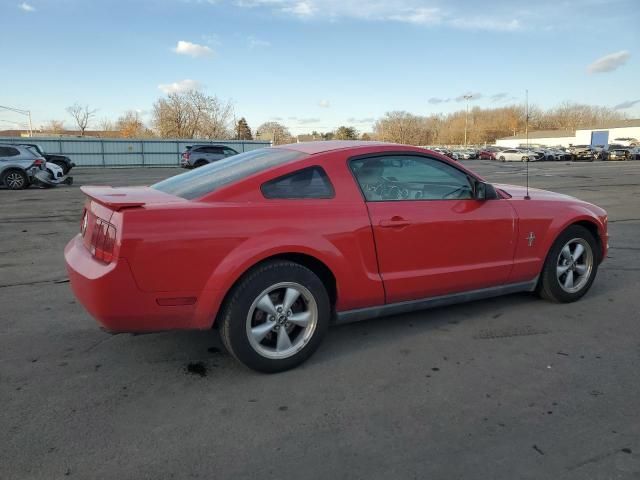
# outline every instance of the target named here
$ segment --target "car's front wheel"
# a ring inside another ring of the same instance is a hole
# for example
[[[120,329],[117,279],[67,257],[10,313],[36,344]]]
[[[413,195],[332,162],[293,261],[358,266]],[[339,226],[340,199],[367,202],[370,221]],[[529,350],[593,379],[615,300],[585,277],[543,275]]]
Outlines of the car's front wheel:
[[[234,288],[224,306],[220,316],[220,334],[224,345],[233,356],[248,367],[263,372],[272,373],[291,369],[308,359],[318,347],[328,328],[331,312],[330,303],[326,289],[321,280],[308,268],[290,261],[277,260],[261,264],[244,276]]]
[[[578,300],[589,290],[595,278],[599,261],[598,256],[597,243],[590,231],[579,225],[572,225],[559,235],[549,252],[541,276],[538,291],[541,297],[555,302],[566,303]]]

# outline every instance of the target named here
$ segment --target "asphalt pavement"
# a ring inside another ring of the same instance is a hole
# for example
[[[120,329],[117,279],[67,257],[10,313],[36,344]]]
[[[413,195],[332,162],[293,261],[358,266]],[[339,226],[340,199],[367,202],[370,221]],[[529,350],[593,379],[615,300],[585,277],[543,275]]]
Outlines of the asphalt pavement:
[[[152,183],[180,171],[176,169],[73,169],[74,186],[0,193],[0,479],[240,479],[249,478],[272,479],[640,479],[640,162],[530,163],[530,185],[584,198],[609,210],[611,249],[590,292],[578,303],[559,305],[521,294],[331,328],[319,351],[299,369],[276,375],[261,375],[239,365],[224,352],[216,331],[137,335],[104,333],[73,297],[65,273],[62,252],[67,241],[78,232],[83,199],[79,184],[135,185]],[[524,164],[464,161],[491,182],[525,184]]]

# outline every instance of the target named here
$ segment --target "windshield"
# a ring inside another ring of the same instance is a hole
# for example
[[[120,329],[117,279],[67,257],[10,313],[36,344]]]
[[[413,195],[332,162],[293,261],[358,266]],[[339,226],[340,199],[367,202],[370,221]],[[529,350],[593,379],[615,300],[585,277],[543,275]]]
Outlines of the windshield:
[[[262,148],[239,154],[173,177],[152,185],[154,189],[190,200],[201,197],[214,191],[221,187],[272,167],[286,163],[301,158],[306,155],[296,151],[274,148]]]

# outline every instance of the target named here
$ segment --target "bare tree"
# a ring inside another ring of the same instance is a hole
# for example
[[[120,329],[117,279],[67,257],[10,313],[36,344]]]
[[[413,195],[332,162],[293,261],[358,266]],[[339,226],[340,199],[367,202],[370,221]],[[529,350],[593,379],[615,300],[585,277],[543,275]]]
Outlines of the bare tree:
[[[97,109],[90,109],[88,105],[81,105],[77,102],[72,105],[66,108],[66,110],[73,119],[81,133],[81,136],[83,136],[90,122],[95,116]]]
[[[275,121],[270,121],[264,123],[257,128],[256,133],[256,138],[260,140],[269,140],[275,145],[287,144],[293,142],[293,138],[287,127]]]
[[[233,115],[233,107],[231,103],[223,101],[214,96],[208,96],[201,92],[195,90],[191,90],[186,92],[169,94],[166,98],[160,98],[153,105],[153,126],[162,138],[198,138],[221,139],[232,138],[234,134]]]
[[[99,122],[99,127],[101,131],[106,132],[110,132],[115,130],[114,123],[108,118],[107,117],[103,117]]]
[[[153,132],[144,125],[138,112],[133,110],[129,110],[119,117],[116,123],[116,129],[122,138],[144,138],[153,136]]]
[[[57,120],[51,120],[46,123],[47,124],[42,125],[41,129],[45,132],[47,133],[51,133],[58,134],[64,132],[65,128],[64,127],[63,121]]]

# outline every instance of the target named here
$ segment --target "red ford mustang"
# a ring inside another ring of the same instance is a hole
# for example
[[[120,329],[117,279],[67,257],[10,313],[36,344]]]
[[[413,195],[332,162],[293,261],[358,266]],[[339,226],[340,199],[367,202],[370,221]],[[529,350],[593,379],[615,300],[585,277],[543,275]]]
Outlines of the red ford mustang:
[[[590,287],[607,250],[607,216],[604,209],[568,196],[532,189],[528,198],[523,187],[491,184],[441,154],[415,147],[371,142],[313,142],[250,151],[168,179],[147,188],[83,187],[87,198],[78,235],[65,248],[65,258],[73,292],[90,313],[111,332],[138,332],[177,329],[208,329],[217,323],[225,346],[240,362],[259,371],[274,372],[292,368],[307,359],[318,347],[330,323],[362,319],[522,291],[534,291],[554,302],[577,301]]]

